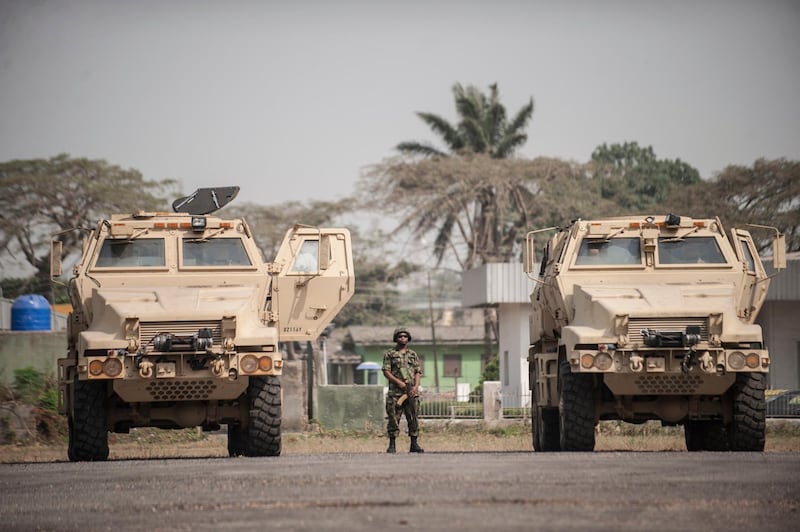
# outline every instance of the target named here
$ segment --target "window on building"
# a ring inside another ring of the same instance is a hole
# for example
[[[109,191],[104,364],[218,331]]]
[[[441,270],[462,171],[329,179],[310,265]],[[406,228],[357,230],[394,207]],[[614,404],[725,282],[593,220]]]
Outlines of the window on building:
[[[425,375],[425,356],[418,353],[418,357],[421,375]]]
[[[462,377],[462,356],[459,354],[445,354],[443,357],[443,377]]]

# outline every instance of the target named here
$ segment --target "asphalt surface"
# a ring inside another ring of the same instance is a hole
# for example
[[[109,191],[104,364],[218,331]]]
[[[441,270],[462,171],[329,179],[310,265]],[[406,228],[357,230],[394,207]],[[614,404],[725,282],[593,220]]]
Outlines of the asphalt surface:
[[[396,455],[358,453],[297,455],[270,458],[155,459],[83,463],[0,464],[0,530],[333,530],[341,532],[368,530],[638,530],[797,530],[800,519],[800,453],[687,453],[683,452],[509,453],[429,453],[413,455],[402,452]]]

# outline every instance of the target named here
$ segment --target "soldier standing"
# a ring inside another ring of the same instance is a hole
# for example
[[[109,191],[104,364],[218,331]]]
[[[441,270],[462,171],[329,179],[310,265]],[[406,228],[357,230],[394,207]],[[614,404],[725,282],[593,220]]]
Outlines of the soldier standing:
[[[387,426],[389,439],[388,453],[396,453],[395,441],[399,430],[400,415],[404,414],[407,420],[409,435],[411,439],[410,452],[415,453],[421,453],[425,450],[419,446],[417,442],[419,431],[417,415],[419,381],[421,374],[418,354],[407,346],[412,337],[406,328],[398,328],[394,330],[393,340],[396,344],[394,348],[387,351],[384,356],[383,367],[383,372],[389,384],[386,400],[386,410],[388,418]]]

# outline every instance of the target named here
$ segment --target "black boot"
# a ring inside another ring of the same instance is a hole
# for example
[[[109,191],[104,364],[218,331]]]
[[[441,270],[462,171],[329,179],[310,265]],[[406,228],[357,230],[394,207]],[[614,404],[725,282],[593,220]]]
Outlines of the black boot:
[[[424,453],[424,449],[419,446],[417,442],[417,437],[411,437],[411,442],[410,451],[408,452],[415,453]]]
[[[394,437],[390,437],[389,440],[389,445],[386,452],[391,454],[395,454],[396,452],[395,439]]]

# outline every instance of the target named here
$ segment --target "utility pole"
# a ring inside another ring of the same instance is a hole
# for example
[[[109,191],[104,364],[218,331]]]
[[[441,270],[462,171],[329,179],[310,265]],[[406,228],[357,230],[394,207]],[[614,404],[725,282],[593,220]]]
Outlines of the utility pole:
[[[434,367],[434,387],[436,392],[439,392],[438,360],[436,347],[435,324],[431,283],[431,272],[427,271],[428,290],[429,302],[430,322],[431,326],[432,348]]]

